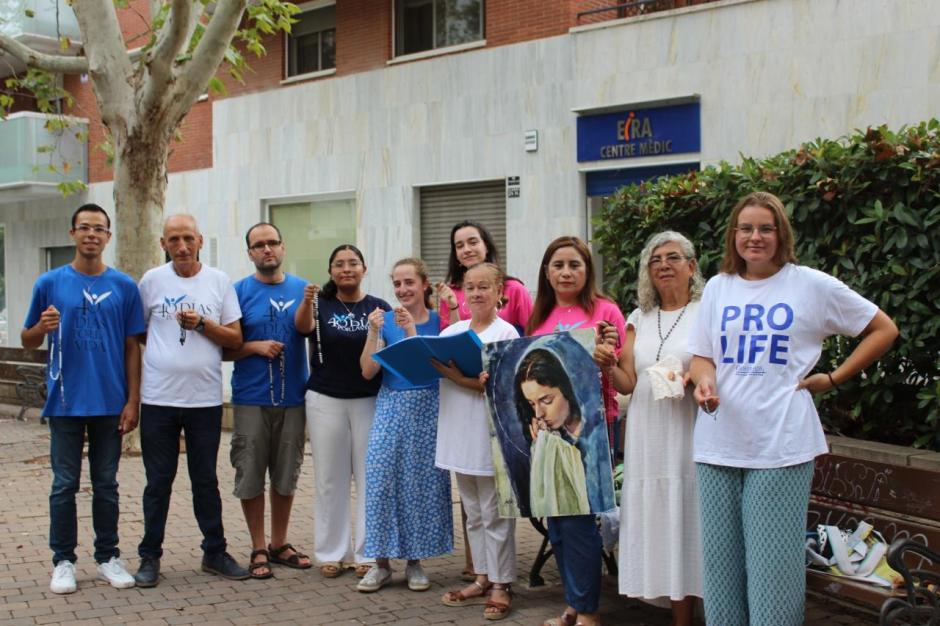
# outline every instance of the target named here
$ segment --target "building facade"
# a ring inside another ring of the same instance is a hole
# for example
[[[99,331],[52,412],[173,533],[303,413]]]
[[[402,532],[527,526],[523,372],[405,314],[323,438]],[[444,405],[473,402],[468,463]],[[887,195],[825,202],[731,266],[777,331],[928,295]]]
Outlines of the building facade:
[[[393,299],[387,271],[400,256],[423,255],[430,261],[434,280],[441,278],[451,224],[462,219],[481,219],[501,239],[505,269],[534,289],[544,246],[559,234],[591,235],[591,218],[602,198],[622,183],[795,148],[802,142],[884,123],[895,127],[927,119],[940,111],[940,14],[930,0],[739,0],[650,2],[645,10],[609,7],[617,2],[564,0],[341,0],[306,3],[292,35],[272,38],[243,86],[230,82],[228,95],[198,103],[187,119],[171,159],[165,211],[194,213],[207,240],[204,260],[237,278],[253,271],[245,253],[244,231],[259,220],[270,220],[283,228],[291,271],[319,283],[326,277],[326,257],[335,244],[352,241],[363,250],[369,270],[364,287],[370,293]],[[0,185],[0,220],[4,228],[6,308],[10,322],[9,345],[16,345],[33,283],[41,272],[69,257],[67,231],[72,209],[84,201],[113,208],[110,174],[96,146],[100,141],[89,85],[78,76],[65,81],[85,108],[76,113],[89,120],[88,191],[68,198]],[[125,15],[125,32],[141,27]]]

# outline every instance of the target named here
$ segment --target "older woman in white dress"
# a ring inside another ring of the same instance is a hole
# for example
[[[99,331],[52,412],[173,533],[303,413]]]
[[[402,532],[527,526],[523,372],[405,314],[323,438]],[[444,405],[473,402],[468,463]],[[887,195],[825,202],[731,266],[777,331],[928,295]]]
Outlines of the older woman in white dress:
[[[669,598],[673,610],[673,626],[691,626],[694,598],[702,596],[702,551],[698,500],[692,451],[692,434],[697,408],[690,389],[686,389],[691,355],[686,347],[704,285],[696,260],[694,246],[685,236],[669,230],[652,236],[640,255],[638,286],[638,308],[629,315],[626,324],[626,338],[619,360],[607,343],[598,344],[594,359],[609,372],[618,392],[632,395],[626,423],[619,554],[619,590],[622,595],[646,599]]]

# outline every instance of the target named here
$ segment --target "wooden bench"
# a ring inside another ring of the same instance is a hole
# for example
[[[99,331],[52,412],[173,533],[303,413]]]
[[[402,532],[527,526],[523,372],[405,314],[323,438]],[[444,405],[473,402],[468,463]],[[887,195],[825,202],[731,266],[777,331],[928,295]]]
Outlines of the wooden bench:
[[[12,348],[0,347],[0,402],[19,405],[20,409],[16,419],[25,420],[26,411],[30,408],[40,408],[44,406],[46,397],[46,381],[45,370],[47,359],[47,350],[27,350],[20,348]]]
[[[852,531],[860,521],[867,521],[890,542],[910,540],[935,552],[940,546],[940,472],[929,468],[930,463],[925,463],[922,468],[845,456],[835,453],[817,458],[806,527],[814,531],[819,524],[833,525]],[[906,595],[903,589],[892,590],[835,576],[817,570],[807,570],[807,590],[830,597],[834,597],[878,611],[887,600]],[[940,563],[916,551],[907,550],[902,557],[908,568],[940,569]],[[919,451],[898,448],[914,453]]]

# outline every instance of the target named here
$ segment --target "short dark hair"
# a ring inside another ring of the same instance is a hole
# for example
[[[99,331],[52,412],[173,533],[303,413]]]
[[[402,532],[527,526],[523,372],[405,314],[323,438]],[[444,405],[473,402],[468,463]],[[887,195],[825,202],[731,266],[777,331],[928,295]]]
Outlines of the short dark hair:
[[[281,232],[277,226],[272,223],[262,221],[255,224],[248,229],[245,236],[246,246],[250,248],[250,235],[253,230],[260,227],[264,226],[268,226],[273,228],[277,233],[279,240],[283,240]]]
[[[79,214],[83,212],[91,212],[103,214],[105,216],[108,229],[110,230],[111,224],[109,214],[100,206],[93,203],[87,203],[77,208],[73,214],[71,220],[71,228],[73,231],[76,227],[76,221]]]

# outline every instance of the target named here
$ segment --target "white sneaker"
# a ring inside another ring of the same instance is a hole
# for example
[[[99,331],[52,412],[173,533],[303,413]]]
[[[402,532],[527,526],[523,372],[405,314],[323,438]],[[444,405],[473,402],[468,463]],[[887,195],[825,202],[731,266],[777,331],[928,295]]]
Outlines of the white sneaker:
[[[54,568],[50,584],[50,591],[57,594],[68,594],[77,591],[77,585],[75,575],[75,568],[73,563],[67,560],[62,560]]]
[[[406,578],[409,589],[413,591],[425,591],[429,589],[431,585],[420,563],[408,564],[406,567]]]
[[[367,574],[361,579],[357,585],[357,591],[365,593],[375,592],[382,588],[385,584],[389,582],[392,576],[392,572],[390,569],[382,568],[374,564]]]
[[[109,561],[103,563],[99,563],[97,567],[98,578],[106,581],[113,587],[121,589],[135,587],[135,580],[132,575],[128,573],[124,564],[118,557],[112,557]]]

